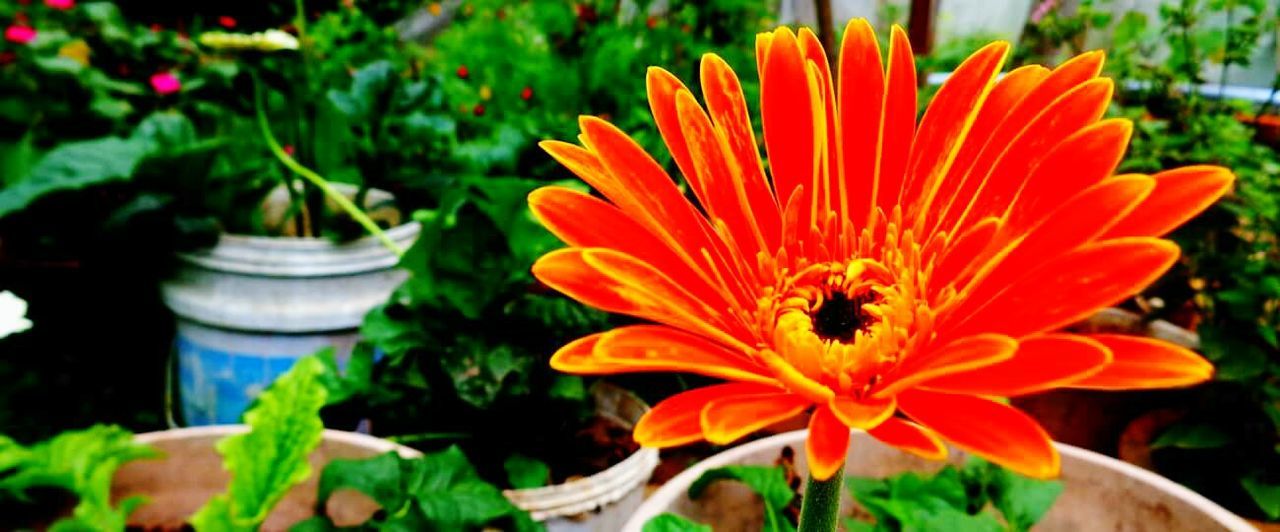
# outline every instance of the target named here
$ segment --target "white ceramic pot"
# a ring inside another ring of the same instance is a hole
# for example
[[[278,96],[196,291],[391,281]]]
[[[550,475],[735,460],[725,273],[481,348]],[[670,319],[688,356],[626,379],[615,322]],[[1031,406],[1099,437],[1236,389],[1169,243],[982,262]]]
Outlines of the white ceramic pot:
[[[1256,530],[1242,519],[1186,488],[1146,470],[1094,453],[1063,444],[1056,444],[1062,456],[1062,481],[1065,489],[1055,504],[1035,528],[1040,532],[1101,530],[1154,531],[1212,531],[1251,532]],[[691,483],[707,470],[728,465],[772,465],[787,446],[794,454],[797,471],[806,471],[805,439],[808,431],[794,431],[741,445],[704,460],[678,475],[651,496],[621,530],[625,532],[640,532],[644,523],[660,513],[672,512],[721,530],[760,530],[762,511],[758,497],[743,486],[725,482],[712,485],[698,501],[690,500],[686,493]],[[934,472],[944,465],[915,457],[878,442],[863,432],[854,432],[845,469],[846,475],[884,477],[908,471]],[[950,461],[959,464],[966,459],[964,453],[952,449]],[[845,490],[842,508],[852,508],[850,497]]]
[[[549,532],[617,532],[644,500],[644,488],[658,463],[657,449],[641,448],[629,457],[605,470],[590,476],[555,485],[529,489],[508,490],[503,493],[517,506],[529,512],[534,519],[545,524]],[[626,390],[602,382],[592,387],[597,413],[630,429],[650,407]]]
[[[340,360],[357,341],[357,330],[367,312],[384,301],[408,274],[396,267],[399,258],[372,236],[341,244],[318,238],[277,238],[224,234],[213,248],[178,255],[181,263],[175,274],[161,285],[165,303],[178,317],[176,344],[179,390],[184,421],[191,425],[235,423],[259,392],[302,357],[328,346],[336,346]],[[415,222],[388,229],[387,235],[404,249],[412,245],[421,227]]]
[[[130,523],[146,525],[148,530],[179,530],[183,523],[211,498],[224,491],[230,479],[214,446],[220,439],[249,430],[246,425],[219,425],[169,430],[136,435],[136,440],[153,446],[164,454],[162,459],[130,461],[117,471],[112,484],[112,504],[134,495],[145,495],[150,501],[130,515]],[[325,465],[335,459],[363,459],[394,451],[407,458],[422,456],[416,450],[363,434],[326,430],[318,447],[308,456],[313,471],[307,480],[292,488],[274,509],[262,527],[262,531],[281,531],[314,515],[319,476]],[[362,494],[351,490],[337,490],[327,504],[327,513],[340,525],[351,526],[364,522],[378,510],[378,504]]]

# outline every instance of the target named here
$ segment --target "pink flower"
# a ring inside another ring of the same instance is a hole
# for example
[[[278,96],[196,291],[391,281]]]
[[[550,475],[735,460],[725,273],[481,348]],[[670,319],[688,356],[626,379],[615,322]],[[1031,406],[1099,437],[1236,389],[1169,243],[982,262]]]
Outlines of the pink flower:
[[[181,89],[181,83],[177,76],[170,72],[161,72],[155,74],[150,77],[150,83],[156,93],[161,96],[171,94],[177,92]]]
[[[1041,20],[1057,7],[1058,1],[1056,0],[1043,0],[1033,10],[1029,18],[1033,24],[1039,24]]]
[[[13,25],[7,28],[5,32],[5,39],[11,42],[22,44],[28,44],[36,38],[37,34],[35,29],[27,26]]]
[[[45,5],[51,8],[59,10],[68,10],[75,7],[75,0],[44,0]]]

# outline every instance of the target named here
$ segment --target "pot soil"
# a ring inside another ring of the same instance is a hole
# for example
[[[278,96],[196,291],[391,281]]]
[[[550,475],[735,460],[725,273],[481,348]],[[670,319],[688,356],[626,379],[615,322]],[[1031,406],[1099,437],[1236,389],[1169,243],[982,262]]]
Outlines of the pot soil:
[[[1188,489],[1143,469],[1068,445],[1056,444],[1062,456],[1063,494],[1035,528],[1041,531],[1117,530],[1203,531],[1220,530],[1243,532],[1254,530],[1247,522]],[[699,500],[688,499],[688,487],[706,470],[729,465],[774,465],[789,452],[799,472],[807,470],[804,442],[808,431],[796,431],[774,436],[728,450],[698,464],[674,478],[650,497],[621,530],[625,532],[641,532],[644,522],[661,513],[672,512],[720,530],[758,530],[762,525],[763,509],[758,497],[744,486],[728,483],[710,485]],[[881,478],[908,471],[935,473],[944,464],[924,460],[880,443],[862,432],[854,432],[845,469],[847,475],[877,477]],[[967,457],[963,452],[953,449],[949,462],[960,465]],[[846,516],[855,508],[846,490],[842,497]]]
[[[247,431],[244,425],[222,425],[179,429],[140,434],[136,440],[151,445],[164,453],[164,458],[129,462],[117,471],[112,484],[112,504],[134,495],[144,495],[150,500],[130,516],[129,522],[131,529],[154,531],[185,530],[186,520],[214,496],[224,491],[230,479],[215,448],[217,442],[227,436]],[[264,532],[287,530],[290,526],[313,516],[320,473],[326,464],[335,459],[363,459],[394,451],[405,457],[421,456],[418,451],[363,434],[326,430],[320,444],[308,458],[313,471],[306,481],[292,488],[275,508],[261,528]],[[375,502],[362,494],[351,490],[339,490],[327,503],[327,513],[339,526],[350,526],[364,522],[380,508]]]

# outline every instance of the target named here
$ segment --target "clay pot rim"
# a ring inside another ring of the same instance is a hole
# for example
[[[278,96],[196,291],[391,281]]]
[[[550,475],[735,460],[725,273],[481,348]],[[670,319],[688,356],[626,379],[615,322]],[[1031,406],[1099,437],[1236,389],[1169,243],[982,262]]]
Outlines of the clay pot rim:
[[[242,424],[230,424],[228,425],[212,425],[176,428],[137,434],[134,439],[140,443],[155,444],[178,440],[214,437],[219,438],[249,432],[249,426]],[[422,453],[412,448],[366,434],[330,429],[324,429],[321,440],[344,444],[360,448],[375,450],[381,455],[394,450],[403,458],[414,458],[421,457]]]
[[[649,519],[669,509],[674,501],[680,497],[687,497],[686,490],[703,472],[714,468],[741,463],[744,458],[769,449],[795,445],[803,446],[808,430],[798,430],[768,437],[731,448],[699,462],[677,475],[648,497],[623,527],[623,532],[640,532],[644,523]],[[1201,495],[1177,483],[1134,465],[1070,445],[1054,442],[1055,447],[1064,458],[1088,463],[1124,476],[1128,476],[1184,502],[1207,515],[1231,532],[1257,532],[1255,528],[1242,518],[1228,511]]]

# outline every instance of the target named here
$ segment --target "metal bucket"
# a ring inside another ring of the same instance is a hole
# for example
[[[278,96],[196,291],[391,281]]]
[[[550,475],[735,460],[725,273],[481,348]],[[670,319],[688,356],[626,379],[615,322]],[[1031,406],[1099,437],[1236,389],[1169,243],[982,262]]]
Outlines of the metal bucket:
[[[262,389],[301,358],[327,346],[335,346],[340,361],[348,356],[357,339],[357,330],[367,312],[385,301],[408,274],[395,268],[398,258],[371,236],[341,244],[318,238],[275,238],[223,234],[216,246],[198,252],[179,254],[181,265],[172,277],[162,284],[163,301],[178,317],[176,349],[180,401],[185,424],[193,425],[234,423]],[[420,225],[411,222],[388,230],[387,235],[406,249],[416,240]]]
[[[590,476],[555,485],[529,489],[507,490],[503,494],[517,506],[529,512],[534,519],[545,524],[548,532],[616,532],[640,505],[644,497],[644,488],[658,463],[658,450],[649,448],[641,448],[626,459],[605,470]],[[625,390],[599,382],[593,389],[597,413],[630,429],[649,408],[644,402]]]

